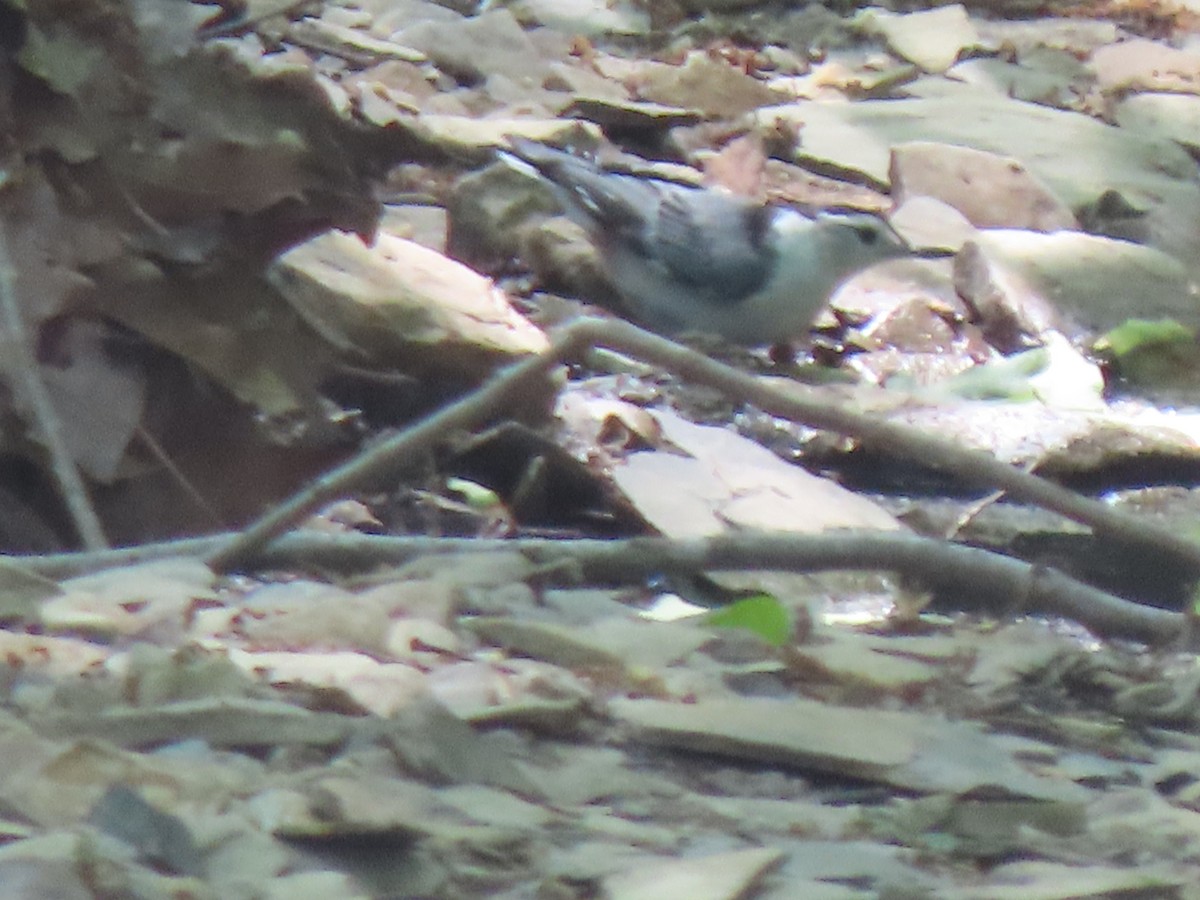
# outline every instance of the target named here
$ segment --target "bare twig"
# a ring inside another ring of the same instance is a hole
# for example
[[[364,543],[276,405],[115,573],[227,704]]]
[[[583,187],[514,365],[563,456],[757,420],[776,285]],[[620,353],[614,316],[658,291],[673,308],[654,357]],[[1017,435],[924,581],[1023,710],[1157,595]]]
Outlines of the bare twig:
[[[92,505],[84,482],[67,447],[62,426],[43,381],[39,376],[37,365],[25,327],[14,283],[15,279],[5,232],[0,227],[0,316],[13,356],[12,371],[20,381],[21,393],[28,405],[49,453],[52,473],[71,519],[85,548],[94,550],[108,547],[101,523]]]
[[[1069,519],[1092,527],[1099,534],[1128,544],[1168,553],[1200,571],[1200,544],[1159,524],[1117,510],[1001,461],[982,451],[965,448],[904,425],[886,422],[831,405],[814,393],[809,397],[784,392],[743,373],[620,320],[584,320],[571,327],[577,334],[576,346],[596,343],[652,362],[686,380],[716,388],[728,396],[749,402],[773,415],[852,437],[873,449],[950,473],[970,484],[1001,489],[1014,498],[1058,513]]]
[[[34,573],[53,578],[67,578],[102,570],[174,558],[205,558],[238,537],[238,532],[225,532],[218,534],[91,551],[75,551],[34,555],[0,555],[0,560]]]
[[[405,458],[428,450],[454,430],[474,427],[490,418],[558,364],[598,344],[645,360],[686,380],[714,387],[732,398],[749,402],[774,415],[855,438],[876,449],[954,474],[969,484],[996,487],[1021,500],[1050,510],[1093,528],[1097,533],[1129,544],[1166,552],[1200,570],[1200,544],[1155,523],[1131,516],[998,460],[983,451],[966,449],[907,426],[885,422],[831,405],[818,397],[787,393],[696,352],[620,320],[581,319],[561,330],[544,353],[508,367],[482,388],[329,473],[255,523],[207,560],[217,569],[229,569],[246,560],[319,507],[339,497],[353,487],[405,462]]]
[[[218,0],[215,4],[223,11],[198,29],[197,37],[202,40],[243,34],[253,29],[265,20],[277,16],[290,16],[299,8],[305,5],[309,0],[271,0],[254,4],[252,9],[242,0]]]
[[[765,569],[804,572],[836,570],[892,570],[913,578],[927,587],[949,593],[959,609],[999,616],[1027,613],[1054,615],[1079,622],[1099,635],[1163,644],[1188,639],[1187,616],[1127,601],[1055,572],[989,551],[906,534],[842,531],[822,536],[754,533],[729,534],[705,539],[640,538],[624,540],[479,539],[340,535],[300,532],[286,536],[244,560],[257,568],[305,568],[346,573],[364,571],[432,555],[509,552],[522,554],[546,572],[582,577],[589,583],[632,584],[661,573],[729,569]],[[225,535],[111,551],[7,558],[27,569],[54,577],[170,556],[198,556],[229,541]]]
[[[315,482],[252,524],[243,532],[208,558],[208,563],[218,570],[233,568],[323,505],[339,498],[355,486],[368,482],[385,472],[397,469],[428,451],[457,430],[475,427],[498,414],[512,401],[517,401],[562,361],[574,355],[582,334],[569,327],[543,353],[507,367],[476,391],[318,478]]]

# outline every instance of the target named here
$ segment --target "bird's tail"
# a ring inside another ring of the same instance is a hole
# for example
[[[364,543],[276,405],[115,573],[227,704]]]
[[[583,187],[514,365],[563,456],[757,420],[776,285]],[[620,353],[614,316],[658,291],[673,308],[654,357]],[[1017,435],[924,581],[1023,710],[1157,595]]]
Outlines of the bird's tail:
[[[533,141],[515,136],[508,138],[510,149],[499,151],[500,156],[523,171],[530,171],[549,183],[568,217],[589,230],[641,228],[647,211],[656,205],[655,193],[642,180],[607,172],[586,158]]]

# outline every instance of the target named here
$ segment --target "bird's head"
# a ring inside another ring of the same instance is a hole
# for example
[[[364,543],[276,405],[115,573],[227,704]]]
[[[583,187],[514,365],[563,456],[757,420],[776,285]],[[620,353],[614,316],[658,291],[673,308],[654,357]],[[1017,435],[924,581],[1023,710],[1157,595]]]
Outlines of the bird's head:
[[[816,263],[836,277],[841,277],[883,261],[911,255],[913,251],[887,222],[878,216],[866,213],[821,213],[810,219],[795,213],[796,219],[789,216],[780,217],[776,224],[778,253],[787,254],[789,246],[806,245],[816,258]]]

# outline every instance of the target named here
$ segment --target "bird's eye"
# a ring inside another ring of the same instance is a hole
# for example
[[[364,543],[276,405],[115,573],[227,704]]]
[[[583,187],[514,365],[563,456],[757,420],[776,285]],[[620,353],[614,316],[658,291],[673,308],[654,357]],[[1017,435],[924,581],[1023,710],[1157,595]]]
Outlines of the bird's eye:
[[[872,227],[864,225],[856,228],[855,230],[861,243],[868,246],[875,244],[879,239],[879,231]]]

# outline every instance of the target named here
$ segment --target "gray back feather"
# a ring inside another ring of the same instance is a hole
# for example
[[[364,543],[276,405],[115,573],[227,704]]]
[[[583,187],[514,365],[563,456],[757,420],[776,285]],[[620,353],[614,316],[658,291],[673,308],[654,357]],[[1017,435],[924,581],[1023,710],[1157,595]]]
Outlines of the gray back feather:
[[[567,215],[589,231],[603,251],[618,255],[635,253],[651,265],[661,267],[668,278],[693,288],[697,297],[716,303],[733,303],[761,287],[774,261],[773,249],[764,244],[775,209],[740,198],[663,181],[605,172],[586,159],[527,140],[512,138],[512,153],[533,167],[551,184]]]

